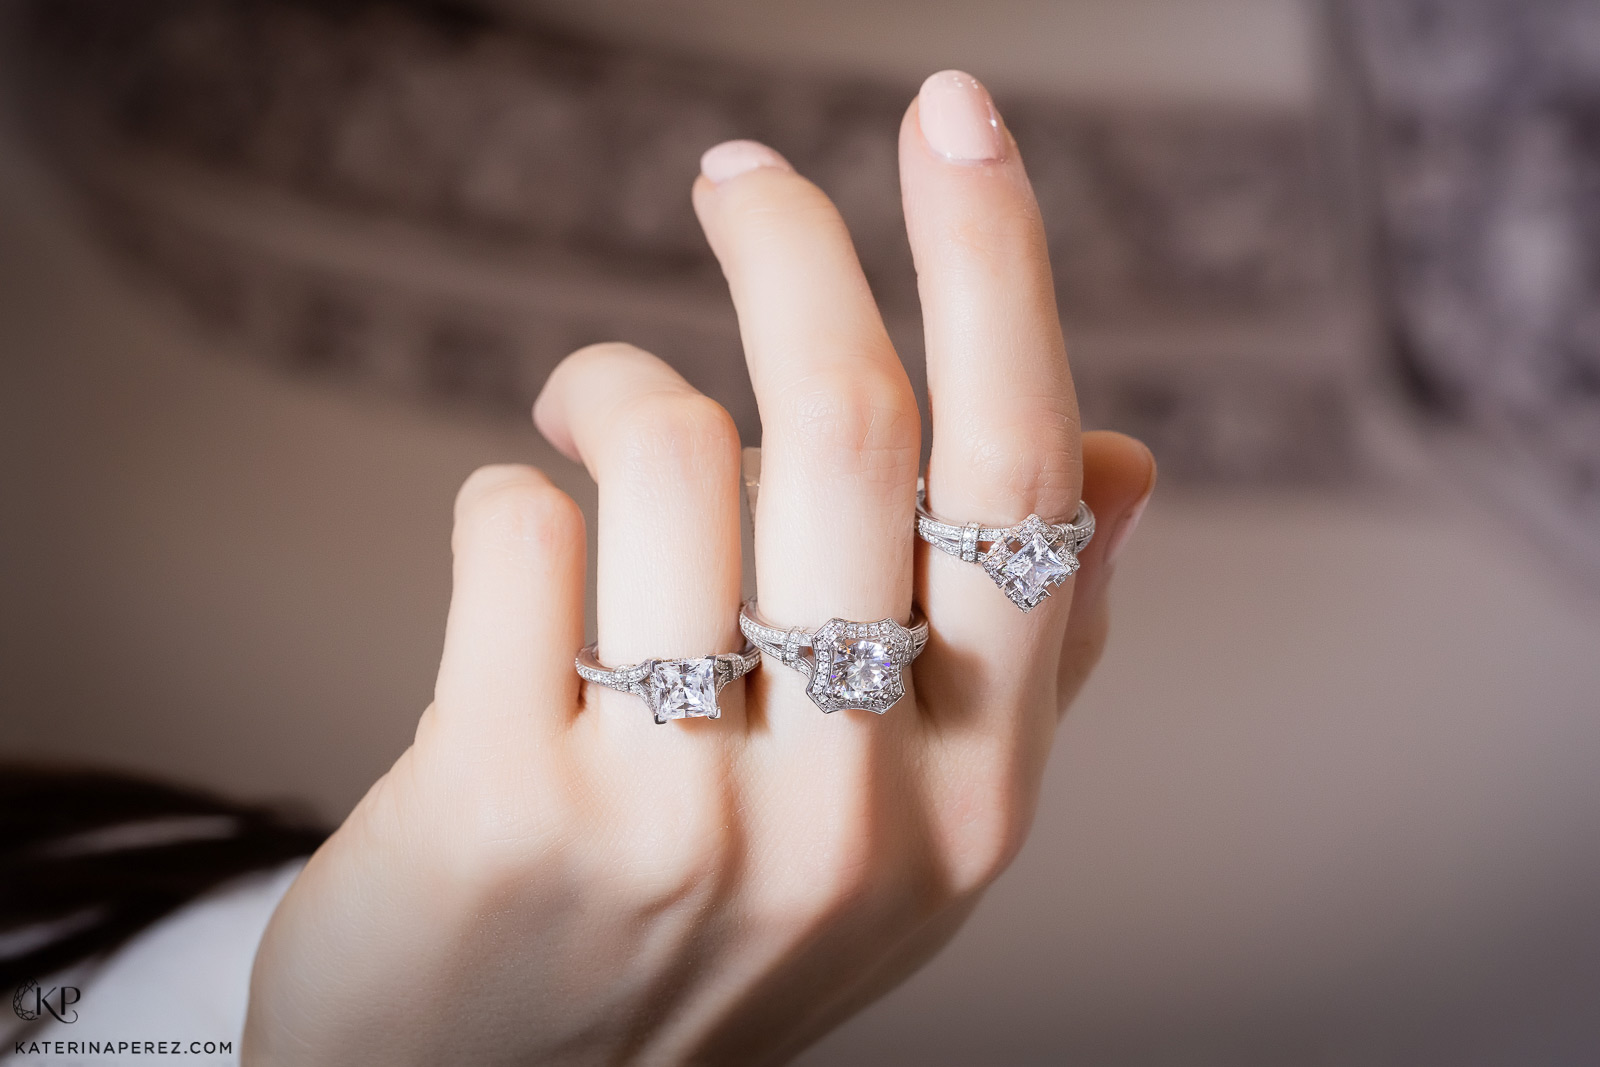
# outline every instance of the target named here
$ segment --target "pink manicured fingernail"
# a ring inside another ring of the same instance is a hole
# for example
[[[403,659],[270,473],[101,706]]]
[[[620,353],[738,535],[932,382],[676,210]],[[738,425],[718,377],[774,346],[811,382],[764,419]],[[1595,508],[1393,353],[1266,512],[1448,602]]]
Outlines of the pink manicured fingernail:
[[[701,173],[713,183],[719,184],[749,171],[763,167],[792,170],[790,164],[778,153],[769,147],[758,142],[746,140],[735,140],[719,144],[706,151],[701,158]]]
[[[919,120],[924,137],[933,149],[952,161],[973,162],[998,160],[1004,156],[1006,144],[999,117],[988,92],[977,79],[961,71],[950,70],[934,74],[923,83],[919,95]]]
[[[1145,496],[1128,512],[1122,523],[1115,533],[1111,542],[1107,549],[1106,560],[1108,565],[1114,562],[1134,533],[1151,498],[1151,494],[1147,492]]]

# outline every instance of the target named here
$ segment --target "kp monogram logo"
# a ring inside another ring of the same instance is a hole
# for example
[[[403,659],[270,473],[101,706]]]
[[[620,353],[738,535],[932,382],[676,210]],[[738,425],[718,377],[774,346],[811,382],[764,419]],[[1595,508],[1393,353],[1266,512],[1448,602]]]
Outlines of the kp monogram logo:
[[[34,1021],[47,1013],[63,1023],[70,1024],[78,1021],[79,1013],[71,1006],[81,1000],[81,991],[78,987],[68,986],[53,987],[46,991],[35,980],[27,980],[18,988],[13,998],[14,1013],[24,1021]]]

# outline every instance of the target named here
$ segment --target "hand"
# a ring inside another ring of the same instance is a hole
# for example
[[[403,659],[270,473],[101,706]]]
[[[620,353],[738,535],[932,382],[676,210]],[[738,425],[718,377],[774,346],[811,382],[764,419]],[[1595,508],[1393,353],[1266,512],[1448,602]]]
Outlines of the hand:
[[[1076,581],[1030,614],[1021,614],[979,569],[912,538],[921,427],[916,403],[833,204],[769,148],[736,141],[708,151],[692,199],[735,301],[765,434],[755,553],[761,613],[777,625],[813,628],[831,618],[908,620],[914,599],[931,619],[932,641],[912,669],[906,697],[882,717],[852,710],[824,716],[805,697],[803,677],[773,660],[721,693],[722,718],[655,724],[638,697],[580,684],[571,664],[583,637],[584,529],[578,507],[532,468],[488,467],[469,478],[456,502],[455,586],[434,703],[421,718],[414,743],[309,863],[272,920],[256,961],[243,1055],[248,1064],[780,1063],[908,975],[946,942],[1025,839],[1053,732],[1105,642],[1110,552],[1129,532],[1155,477],[1144,446],[1113,433],[1081,437],[1038,211],[1016,146],[975,81],[949,72],[931,78],[906,116],[899,138],[904,204],[924,308],[934,436],[928,482],[930,508],[959,522],[1070,518],[1082,490],[1101,522]],[[534,409],[539,429],[599,481],[598,637],[605,664],[738,650],[740,441],[728,415],[653,356],[620,344],[576,352],[556,369]]]

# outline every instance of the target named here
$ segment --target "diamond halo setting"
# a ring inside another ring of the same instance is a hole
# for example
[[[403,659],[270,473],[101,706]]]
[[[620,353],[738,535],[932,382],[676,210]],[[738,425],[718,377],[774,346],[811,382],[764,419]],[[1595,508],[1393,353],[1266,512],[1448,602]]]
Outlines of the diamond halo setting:
[[[1076,573],[1079,568],[1077,556],[1068,549],[1058,531],[1035,516],[1029,516],[1024,522],[1008,531],[1009,537],[996,540],[980,560],[986,572],[1006,596],[1023,612],[1031,611],[1051,595],[1051,591]]]
[[[904,671],[925,646],[929,634],[926,618],[916,611],[909,627],[890,619],[873,622],[858,622],[835,618],[813,631],[776,629],[759,620],[753,602],[746,604],[740,615],[740,628],[753,645],[806,676],[806,694],[823,713],[852,709],[883,715],[906,694]]]
[[[1034,514],[1012,527],[990,528],[977,523],[958,525],[936,518],[926,508],[924,493],[919,485],[916,525],[916,536],[936,548],[969,563],[978,563],[1007,598],[1025,614],[1040,604],[1079,570],[1078,554],[1087,546],[1095,533],[1095,519],[1088,506],[1080,501],[1072,523],[1047,523]]]
[[[891,620],[869,623],[857,623],[833,618],[812,635],[813,667],[806,691],[813,701],[824,713],[853,708],[884,715],[905,693],[901,668],[911,662],[912,642],[910,631]]]

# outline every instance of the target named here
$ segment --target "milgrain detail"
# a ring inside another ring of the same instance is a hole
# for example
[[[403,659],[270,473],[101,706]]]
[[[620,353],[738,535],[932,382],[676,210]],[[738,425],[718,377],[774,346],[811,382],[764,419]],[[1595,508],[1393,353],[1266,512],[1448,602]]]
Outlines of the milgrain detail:
[[[769,141],[838,201],[897,345],[918,378],[917,293],[900,217],[895,135],[912,87],[756,69],[586,41],[394,0],[324,7],[287,0],[38,0],[21,22],[34,127],[123,262],[177,296],[200,324],[273,365],[412,396],[520,415],[559,356],[590,342],[624,338],[671,360],[730,411],[748,436],[757,426],[723,282],[686,197],[702,148],[735,135]],[[1027,97],[999,101],[1035,180],[1090,423],[1123,425],[1155,438],[1166,471],[1180,478],[1303,481],[1346,477],[1357,467],[1349,417],[1350,361],[1330,346],[1344,284],[1333,210],[1318,179],[1317,133],[1307,116],[1221,109],[1116,111]],[[1224,339],[1213,375],[1193,361],[1195,331]]]

